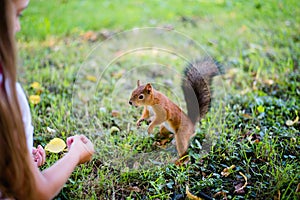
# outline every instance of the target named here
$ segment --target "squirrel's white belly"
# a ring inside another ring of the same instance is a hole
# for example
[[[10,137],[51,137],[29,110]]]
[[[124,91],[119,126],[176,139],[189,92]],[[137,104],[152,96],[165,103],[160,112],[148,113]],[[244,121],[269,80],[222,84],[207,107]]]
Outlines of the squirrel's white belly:
[[[175,133],[174,129],[172,128],[168,122],[164,122],[163,124],[165,128],[169,130],[170,132]]]
[[[154,113],[152,106],[147,106],[147,108],[150,114],[150,116],[154,116],[155,115],[155,111]]]
[[[166,120],[163,124],[166,129],[173,133],[175,133],[174,129],[173,129],[167,121]],[[153,106],[147,106],[147,108],[150,114],[150,116],[155,116],[155,113],[152,107]]]

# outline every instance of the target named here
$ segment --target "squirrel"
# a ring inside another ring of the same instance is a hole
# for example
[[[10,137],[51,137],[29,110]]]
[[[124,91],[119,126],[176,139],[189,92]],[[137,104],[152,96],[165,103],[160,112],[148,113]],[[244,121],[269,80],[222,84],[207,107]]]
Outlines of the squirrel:
[[[177,153],[178,153],[180,159],[186,155],[190,140],[195,134],[195,127],[197,122],[202,118],[203,118],[210,108],[211,98],[211,84],[212,78],[220,73],[220,66],[211,59],[206,58],[206,59],[199,60],[189,64],[185,69],[181,87],[183,91],[185,100],[187,105],[187,114],[178,106],[162,93],[153,88],[153,86],[149,83],[142,85],[138,79],[137,84],[137,88],[133,90],[129,102],[129,104],[136,107],[140,106],[144,106],[142,114],[137,123],[138,128],[144,120],[150,119],[150,123],[147,132],[151,134],[155,126],[160,125],[160,134],[164,136],[166,132],[172,132],[175,137]],[[150,115],[152,111],[154,115],[151,119]]]

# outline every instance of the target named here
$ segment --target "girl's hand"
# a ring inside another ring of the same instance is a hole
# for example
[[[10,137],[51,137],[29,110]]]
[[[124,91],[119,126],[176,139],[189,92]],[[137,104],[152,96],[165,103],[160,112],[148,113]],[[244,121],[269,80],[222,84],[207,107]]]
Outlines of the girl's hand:
[[[67,145],[69,152],[69,153],[80,156],[79,157],[78,165],[79,164],[81,164],[91,160],[92,156],[94,153],[94,146],[92,143],[86,136],[82,135],[76,135],[68,138],[67,139]]]
[[[45,162],[46,158],[46,154],[45,151],[41,145],[37,145],[39,146],[37,148],[33,147],[32,153],[34,161],[37,167],[38,167],[42,166]]]

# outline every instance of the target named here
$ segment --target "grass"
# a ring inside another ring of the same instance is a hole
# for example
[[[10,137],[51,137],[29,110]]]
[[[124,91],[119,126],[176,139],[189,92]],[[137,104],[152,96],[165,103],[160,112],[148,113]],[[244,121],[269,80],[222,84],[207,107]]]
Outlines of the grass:
[[[186,199],[186,186],[193,195],[201,196],[201,192],[217,199],[299,199],[297,187],[300,182],[300,146],[299,135],[300,123],[296,120],[299,115],[300,89],[299,52],[299,1],[293,1],[188,1],[143,2],[135,1],[44,1],[32,0],[22,19],[22,30],[18,35],[20,54],[20,68],[19,78],[28,96],[39,94],[42,101],[35,105],[30,103],[35,131],[34,143],[45,146],[53,137],[65,138],[73,134],[84,133],[92,139],[96,148],[96,154],[91,162],[77,167],[67,183],[55,199]],[[146,135],[147,124],[137,130],[135,123],[141,113],[140,109],[128,107],[128,99],[137,79],[154,82],[156,87],[165,93],[175,102],[184,108],[184,104],[180,87],[181,72],[187,61],[207,54],[224,64],[226,73],[214,81],[214,99],[211,110],[196,128],[197,135],[191,142],[189,153],[191,160],[187,165],[178,167],[171,162],[177,155],[171,142],[161,148],[154,144],[159,138]],[[137,27],[157,27],[173,29],[179,32],[156,32],[152,29],[132,30]],[[46,167],[56,161],[63,154],[54,154],[48,153]],[[221,171],[235,164],[226,178]],[[42,88],[37,90],[29,86],[33,82],[39,82]],[[296,121],[290,125],[289,120]]]

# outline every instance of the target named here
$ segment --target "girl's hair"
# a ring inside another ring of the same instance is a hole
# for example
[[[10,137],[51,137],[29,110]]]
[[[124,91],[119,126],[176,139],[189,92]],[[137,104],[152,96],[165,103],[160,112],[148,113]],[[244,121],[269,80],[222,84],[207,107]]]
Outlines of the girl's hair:
[[[13,5],[18,0],[0,0],[0,66],[1,64],[6,87],[0,87],[0,156],[1,154],[0,163],[0,199],[6,197],[18,199],[35,199],[36,195],[34,191],[35,187],[35,179],[32,172],[30,160],[31,158],[27,148],[25,132],[16,91],[16,62],[17,58],[15,48],[15,44],[14,23],[13,18],[16,14]]]

